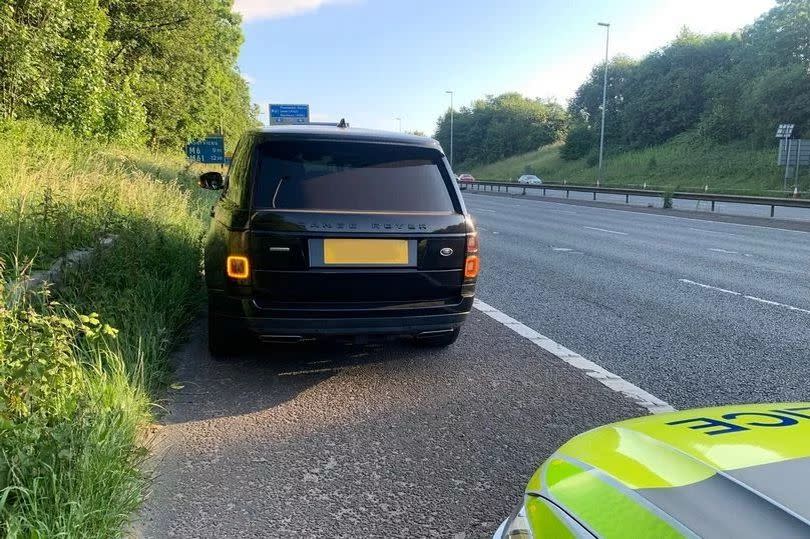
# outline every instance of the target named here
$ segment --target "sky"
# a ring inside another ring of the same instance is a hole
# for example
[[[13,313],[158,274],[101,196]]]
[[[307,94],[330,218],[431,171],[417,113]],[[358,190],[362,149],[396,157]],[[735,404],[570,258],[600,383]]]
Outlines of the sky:
[[[267,103],[309,103],[312,121],[337,121],[344,117],[352,126],[396,131],[401,128],[434,134],[437,119],[450,108],[450,95],[444,92],[453,89],[455,110],[488,94],[516,91],[530,97],[553,98],[565,105],[594,66],[603,62],[605,51],[605,29],[596,22],[610,22],[610,56],[622,54],[638,58],[669,43],[683,26],[702,33],[732,32],[750,23],[774,5],[774,0],[500,0],[496,2],[484,0],[235,0],[235,10],[242,14],[245,39],[238,62],[242,75],[250,84],[252,101],[261,106],[263,122],[267,120]]]

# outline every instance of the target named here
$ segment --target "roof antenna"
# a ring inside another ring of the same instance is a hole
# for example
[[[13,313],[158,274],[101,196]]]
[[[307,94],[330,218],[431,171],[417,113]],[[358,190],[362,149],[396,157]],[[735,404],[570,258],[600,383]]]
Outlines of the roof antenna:
[[[338,128],[344,128],[344,129],[349,127],[349,125],[343,117],[337,125]]]

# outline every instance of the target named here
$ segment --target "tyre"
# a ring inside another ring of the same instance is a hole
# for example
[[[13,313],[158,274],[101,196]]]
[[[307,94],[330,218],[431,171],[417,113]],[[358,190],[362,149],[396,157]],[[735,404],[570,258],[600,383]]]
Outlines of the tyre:
[[[415,341],[417,346],[423,347],[436,348],[451,346],[457,339],[460,333],[460,328],[454,328],[452,331],[435,336],[418,338]]]
[[[235,321],[216,316],[211,310],[209,305],[208,316],[208,348],[211,357],[216,360],[224,360],[238,355],[243,352],[247,344],[251,341],[252,337],[246,329]]]

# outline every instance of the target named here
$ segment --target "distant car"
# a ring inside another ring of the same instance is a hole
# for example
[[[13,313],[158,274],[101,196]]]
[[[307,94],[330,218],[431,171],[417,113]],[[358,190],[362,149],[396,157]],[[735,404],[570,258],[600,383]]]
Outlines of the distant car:
[[[466,185],[473,183],[477,180],[470,174],[465,173],[458,175],[458,182],[462,189],[466,189]]]
[[[647,416],[607,425],[577,436],[551,455],[530,479],[520,507],[498,528],[493,539],[579,537],[623,538],[628,537],[670,538],[681,537],[725,538],[730,537],[810,537],[810,510],[808,482],[810,475],[810,402],[727,406]]]
[[[536,185],[542,185],[542,179],[534,175],[524,175],[518,178],[517,183],[523,184]]]

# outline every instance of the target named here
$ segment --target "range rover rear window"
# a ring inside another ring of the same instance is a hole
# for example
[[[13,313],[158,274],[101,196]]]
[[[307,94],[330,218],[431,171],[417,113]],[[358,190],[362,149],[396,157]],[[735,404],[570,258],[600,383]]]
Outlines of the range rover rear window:
[[[254,181],[253,206],[258,209],[277,209],[323,211],[422,212],[451,213],[455,211],[449,190],[442,173],[442,155],[433,149],[382,144],[321,141],[271,141],[258,146],[257,170]]]

